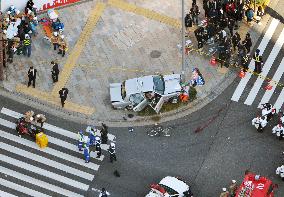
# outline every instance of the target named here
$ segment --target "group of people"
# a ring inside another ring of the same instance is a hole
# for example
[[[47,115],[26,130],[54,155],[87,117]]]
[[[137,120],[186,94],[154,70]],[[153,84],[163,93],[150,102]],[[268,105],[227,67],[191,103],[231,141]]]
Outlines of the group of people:
[[[272,119],[274,114],[276,113],[276,109],[269,103],[261,104],[262,114],[257,116],[257,117],[252,120],[252,125],[256,127],[259,132],[262,132],[263,130],[266,126],[268,122]],[[278,114],[278,124],[272,128],[272,134],[275,134],[279,139],[280,140],[284,138],[284,126],[283,128],[284,121],[284,117],[283,112],[280,111]]]
[[[220,197],[235,197],[237,190],[238,186],[236,180],[232,180],[228,190],[226,189],[228,188],[222,188],[222,193],[221,191]]]
[[[197,25],[196,29],[194,32],[197,42],[198,51],[202,51],[205,44],[215,44],[217,41],[217,48],[216,52],[218,57],[218,60],[221,66],[229,67],[230,61],[232,57],[232,52],[237,52],[237,59],[235,63],[243,67],[243,72],[247,72],[251,56],[253,57],[256,63],[255,72],[259,74],[261,72],[262,58],[258,49],[254,55],[250,55],[252,44],[251,36],[248,32],[242,41],[240,35],[237,31],[239,27],[239,24],[245,17],[250,24],[254,16],[253,9],[249,7],[246,1],[234,0],[220,1],[222,0],[203,0],[203,7],[206,19],[204,24],[198,24],[198,18],[200,11],[195,1],[192,2],[192,7],[187,15],[186,13],[185,22],[185,26],[187,30],[187,33],[189,33],[193,25]],[[262,17],[264,13],[262,8],[260,6],[257,13],[258,17]]]
[[[102,128],[101,130],[94,128],[96,127],[89,126],[86,128],[86,132],[88,135],[86,136],[82,130],[78,132],[78,147],[79,151],[83,151],[84,153],[85,162],[88,163],[90,160],[90,147],[94,147],[94,152],[96,152],[96,158],[100,158],[102,153],[101,150],[101,144],[107,144],[108,140],[108,127],[104,124],[102,122]],[[111,141],[108,151],[110,155],[110,162],[112,163],[117,160],[116,157],[116,153],[115,144]],[[98,132],[100,132],[100,136],[99,138]]]

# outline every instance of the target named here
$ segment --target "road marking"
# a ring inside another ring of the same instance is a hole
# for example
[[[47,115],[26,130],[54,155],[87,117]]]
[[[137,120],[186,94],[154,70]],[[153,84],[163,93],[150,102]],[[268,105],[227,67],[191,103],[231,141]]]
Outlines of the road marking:
[[[80,182],[79,182],[63,176],[52,172],[38,167],[13,158],[11,157],[9,157],[0,153],[1,159],[1,161],[3,161],[12,165],[26,170],[49,178],[63,183],[67,185],[73,186],[73,187],[87,191],[89,187],[90,186]]]
[[[269,41],[272,37],[279,23],[279,20],[273,18],[273,19],[263,38],[258,48],[259,48],[264,51],[269,42]],[[247,72],[244,78],[242,78],[234,92],[233,97],[232,95],[231,100],[238,102],[248,82],[252,75],[252,73],[248,72]],[[252,70],[254,70],[254,63],[252,60],[249,65],[249,69]]]
[[[31,189],[25,187],[21,185],[19,185],[15,183],[8,181],[4,179],[0,178],[1,183],[0,184],[4,186],[12,189],[21,192],[30,196],[37,197],[51,197],[51,196],[41,193]]]
[[[78,194],[65,189],[61,187],[56,186],[48,183],[31,177],[23,174],[16,171],[11,170],[2,166],[0,166],[0,172],[7,175],[18,179],[25,182],[32,184],[36,186],[44,188],[62,195],[70,197],[70,196],[83,197],[83,195]],[[29,195],[33,195],[36,197],[43,197],[48,195],[43,194],[43,195],[36,193],[38,192],[30,189],[29,189],[27,194]],[[17,189],[20,188],[15,183],[15,187],[12,187],[12,189],[25,193],[21,190]],[[1,180],[1,184],[3,183]]]
[[[18,197],[16,196],[11,194],[0,190],[0,196],[5,197]]]
[[[282,90],[279,96],[278,97],[277,101],[275,102],[274,107],[278,110],[280,110],[284,102],[284,88],[282,88]]]
[[[283,29],[276,42],[262,69],[261,75],[262,75],[261,77],[259,76],[254,84],[254,85],[249,94],[244,104],[249,105],[251,105],[255,99],[256,96],[260,89],[263,82],[267,75],[275,60],[284,43],[284,29]]]
[[[102,3],[97,3],[94,9],[91,11],[85,26],[80,35],[80,36],[71,52],[67,59],[62,71],[59,76],[59,80],[55,85],[53,89],[51,94],[54,96],[58,96],[58,93],[61,88],[65,86],[69,78],[72,73],[73,68],[76,66],[76,63],[80,56],[87,42],[91,37],[92,32],[97,23],[104,11],[106,7],[106,4]]]
[[[47,124],[49,123],[44,123],[43,128],[55,133],[68,137],[73,139],[78,140],[78,138],[77,133],[72,132],[58,127],[53,125]],[[21,117],[23,117],[23,114],[21,114],[12,110],[8,109],[4,107],[1,109],[1,113],[2,113],[8,116],[18,119]],[[108,134],[108,139],[111,141],[115,141],[116,137],[114,135],[110,134]],[[97,134],[98,136],[102,136],[101,135],[98,131]],[[107,147],[106,151],[108,149]]]
[[[48,147],[44,149],[40,149],[35,142],[30,141],[23,138],[18,137],[12,134],[10,134],[4,131],[0,130],[0,136],[7,139],[26,146],[34,149],[38,150],[65,160],[91,169],[96,171],[99,169],[99,165],[98,165],[94,163],[85,163],[83,159],[78,158],[67,154]],[[0,124],[2,124],[3,120],[4,119],[0,119]]]
[[[177,28],[181,28],[181,23],[179,19],[173,18],[159,13],[152,10],[136,6],[136,5],[128,3],[124,1],[120,0],[109,0],[108,3],[110,5],[114,7],[116,7],[125,11],[131,12],[145,17],[150,19],[155,20],[161,23]]]
[[[272,79],[272,81],[274,81],[278,83],[281,78],[282,74],[283,76],[284,70],[284,58],[283,58],[274,75]],[[258,104],[260,105],[264,103],[268,103],[276,88],[276,84],[273,85],[271,90],[267,90],[262,98],[261,102]],[[279,110],[278,108],[277,110]]]
[[[22,149],[18,148],[2,142],[0,142],[0,148],[12,153],[25,157],[38,162],[55,168],[65,172],[68,173],[81,177],[88,180],[92,181],[94,177],[94,175],[84,172],[79,170],[60,163],[47,158],[41,156],[36,154],[31,153]]]

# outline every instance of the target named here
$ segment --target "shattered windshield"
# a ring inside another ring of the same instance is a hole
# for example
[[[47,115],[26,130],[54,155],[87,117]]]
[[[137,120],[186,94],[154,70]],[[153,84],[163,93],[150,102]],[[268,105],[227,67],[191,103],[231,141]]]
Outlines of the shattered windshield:
[[[154,91],[159,94],[162,95],[164,94],[165,87],[164,82],[162,76],[155,76],[153,77],[154,87]]]
[[[138,93],[130,95],[129,100],[132,104],[137,105],[143,101],[144,99],[143,95],[141,93]]]

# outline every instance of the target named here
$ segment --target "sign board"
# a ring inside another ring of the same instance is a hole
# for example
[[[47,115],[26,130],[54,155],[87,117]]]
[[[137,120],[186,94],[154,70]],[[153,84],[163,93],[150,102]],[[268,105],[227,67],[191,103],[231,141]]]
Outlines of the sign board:
[[[74,3],[81,1],[82,0],[34,0],[35,5],[38,9],[40,11],[44,11],[49,9],[58,7]],[[3,12],[7,10],[11,5],[14,5],[16,9],[18,9],[21,11],[23,11],[26,5],[27,1],[28,0],[3,0],[5,1],[1,1],[1,11]]]

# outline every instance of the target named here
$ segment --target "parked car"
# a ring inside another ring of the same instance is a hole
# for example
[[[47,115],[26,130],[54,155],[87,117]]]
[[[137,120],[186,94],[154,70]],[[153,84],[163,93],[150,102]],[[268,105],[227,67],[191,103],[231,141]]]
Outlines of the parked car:
[[[183,181],[180,179],[175,177],[167,176],[160,181],[159,184],[153,184],[152,183],[151,188],[150,192],[144,197],[193,197],[193,195],[191,191],[189,186]]]
[[[181,91],[181,74],[172,74],[170,75],[153,75],[141,77],[137,78],[129,79],[121,83],[114,83],[110,84],[110,94],[112,106],[117,109],[123,109],[125,108],[132,109],[137,112],[143,110],[148,104],[158,113],[162,107],[163,103],[169,101],[169,99],[177,98]]]

